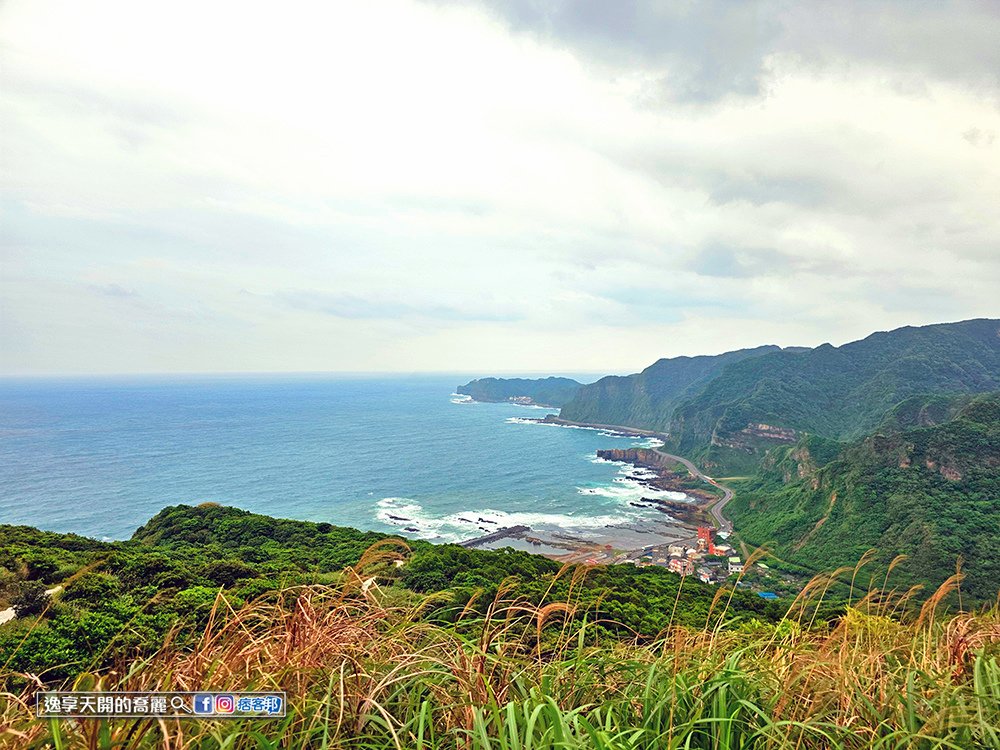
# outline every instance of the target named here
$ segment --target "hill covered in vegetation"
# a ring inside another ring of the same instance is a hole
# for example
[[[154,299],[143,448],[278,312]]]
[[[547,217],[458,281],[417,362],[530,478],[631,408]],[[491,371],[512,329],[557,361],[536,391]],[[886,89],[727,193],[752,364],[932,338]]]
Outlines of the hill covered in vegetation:
[[[518,401],[557,408],[570,401],[583,384],[575,380],[562,377],[551,377],[535,379],[489,377],[473,380],[457,388],[456,392],[481,402],[495,402]]]
[[[934,588],[955,572],[956,561],[961,557],[966,578],[962,588],[971,599],[994,599],[1000,574],[1000,545],[996,542],[1000,521],[1000,394],[994,393],[975,397],[915,398],[901,404],[874,435],[842,446],[816,438],[770,453],[758,475],[742,483],[727,510],[742,538],[755,544],[770,544],[778,556],[811,567],[820,559],[824,565],[853,565],[869,548],[876,548],[882,565],[900,553],[909,556],[899,567],[901,580]]]
[[[674,407],[694,395],[729,364],[748,358],[782,350],[776,346],[762,346],[711,356],[679,357],[661,359],[639,373],[626,376],[607,376],[591,384],[582,386],[562,408],[560,417],[573,421],[628,426],[653,430],[669,430]]]
[[[855,440],[874,431],[902,401],[916,396],[972,394],[1000,389],[1000,320],[978,319],[963,322],[897,329],[837,347],[828,344],[808,350],[767,347],[730,353],[712,358],[677,358],[658,362],[639,375],[604,380],[582,388],[560,415],[571,420],[657,429],[669,433],[669,448],[699,460],[710,470],[750,471],[773,446],[794,443],[804,433],[837,440]]]
[[[376,572],[401,601],[425,601],[427,619],[449,623],[463,611],[478,612],[504,588],[531,602],[567,596],[572,587],[580,604],[607,632],[654,635],[672,622],[694,625],[706,621],[716,592],[711,586],[688,580],[680,597],[681,579],[664,569],[623,566],[595,569],[582,578],[560,574],[561,566],[545,557],[511,550],[488,551],[416,541],[406,543],[383,535],[320,523],[273,519],[227,506],[168,507],[139,529],[130,541],[108,543],[24,527],[0,526],[0,600],[14,607],[22,618],[0,628],[0,664],[49,679],[66,677],[97,667],[109,667],[124,654],[150,653],[172,631],[182,644],[205,622],[220,589],[237,605],[290,586],[326,584],[339,580],[343,568],[357,564],[372,545],[387,545],[404,564],[379,568]],[[742,590],[733,594],[728,621],[773,621],[781,615],[777,606]],[[43,591],[59,586],[63,589],[49,600]],[[31,617],[45,612],[37,623]]]
[[[363,537],[346,529],[268,519],[225,508],[177,508],[165,510],[128,543],[106,545],[8,527],[0,530],[19,562],[31,544],[67,574],[64,592],[41,612],[0,627],[0,743],[2,747],[146,750],[322,748],[517,750],[736,750],[996,747],[1000,732],[1000,614],[997,609],[946,614],[937,607],[954,590],[951,582],[917,610],[879,584],[832,609],[823,605],[831,580],[818,577],[798,600],[772,616],[750,615],[732,588],[720,587],[699,616],[677,616],[701,590],[664,571],[574,568],[555,570],[546,560],[516,553],[478,553],[458,548],[406,549],[383,539],[342,570],[323,572],[342,553],[353,558]],[[286,691],[288,716],[278,720],[169,719],[39,720],[34,717],[35,692],[45,684],[80,690]],[[656,620],[656,631],[639,635],[607,618],[611,601]],[[247,571],[245,559],[261,546],[258,562]],[[208,546],[210,555],[198,555],[194,539]],[[522,583],[533,584],[540,593],[526,597]],[[481,575],[487,586],[459,578]],[[480,594],[455,596],[464,585]]]

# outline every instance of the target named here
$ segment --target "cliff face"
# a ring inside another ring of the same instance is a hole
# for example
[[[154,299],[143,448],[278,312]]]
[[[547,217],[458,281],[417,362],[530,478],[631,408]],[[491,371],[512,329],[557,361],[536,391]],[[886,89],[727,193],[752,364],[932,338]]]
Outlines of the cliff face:
[[[954,571],[957,557],[964,558],[962,592],[986,601],[996,596],[996,582],[1000,576],[1000,554],[996,553],[995,531],[1000,523],[1000,393],[956,398],[961,405],[954,417],[941,424],[877,434],[840,447],[817,439],[773,451],[754,478],[741,487],[727,509],[744,539],[754,544],[773,543],[777,556],[814,568],[818,559],[826,566],[853,565],[869,549],[877,549],[882,565],[899,553],[910,556],[899,568],[897,583],[924,583],[930,592]]]
[[[597,451],[598,456],[607,460],[623,462],[654,469],[671,469],[675,466],[675,462],[655,450],[640,448],[630,448],[626,449],[610,449]]]

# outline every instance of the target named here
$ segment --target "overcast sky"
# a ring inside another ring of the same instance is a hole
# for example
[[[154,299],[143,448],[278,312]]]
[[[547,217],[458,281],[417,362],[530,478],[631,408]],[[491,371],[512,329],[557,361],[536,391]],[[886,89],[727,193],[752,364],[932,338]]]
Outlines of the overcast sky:
[[[622,0],[479,2],[133,2],[9,0],[0,5],[0,368],[4,374],[201,371],[304,371],[621,372],[639,369],[661,356],[712,353],[750,345],[843,343],[880,329],[1000,314],[1000,2],[629,2]]]

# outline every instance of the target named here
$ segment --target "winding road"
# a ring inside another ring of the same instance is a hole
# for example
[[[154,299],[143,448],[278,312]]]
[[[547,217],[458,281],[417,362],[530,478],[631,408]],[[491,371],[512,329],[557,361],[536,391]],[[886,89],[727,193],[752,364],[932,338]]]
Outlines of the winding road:
[[[708,512],[715,522],[719,531],[729,533],[733,530],[732,522],[723,516],[722,512],[725,507],[734,496],[734,491],[727,486],[721,484],[714,479],[704,474],[688,459],[658,449],[654,449],[656,453],[683,464],[692,475],[706,482],[723,491],[723,497],[708,507]]]
[[[731,501],[735,494],[733,490],[701,472],[689,459],[665,452],[659,449],[652,449],[657,453],[669,459],[684,465],[693,476],[706,482],[723,491],[723,497],[708,507],[708,512],[720,532],[732,533],[734,524],[723,515],[724,507]],[[665,441],[668,437],[662,433],[634,428],[628,426],[578,422],[555,417],[551,417],[544,421],[573,426],[612,430],[618,432],[640,436],[653,437]]]

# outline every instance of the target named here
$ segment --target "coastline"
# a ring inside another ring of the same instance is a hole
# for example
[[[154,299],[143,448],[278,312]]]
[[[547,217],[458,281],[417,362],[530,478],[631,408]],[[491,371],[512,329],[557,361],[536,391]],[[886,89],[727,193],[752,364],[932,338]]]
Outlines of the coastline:
[[[675,500],[647,497],[629,504],[637,507],[654,508],[671,520],[655,532],[659,540],[653,543],[636,536],[654,533],[637,525],[621,525],[583,538],[552,534],[546,536],[526,526],[503,528],[489,534],[461,542],[462,546],[492,548],[511,546],[540,554],[561,562],[594,564],[637,563],[644,557],[665,556],[667,547],[674,544],[696,545],[698,526],[715,527],[716,531],[730,533],[733,525],[720,513],[734,493],[699,471],[689,459],[651,448],[599,449],[596,457],[630,466],[634,471],[628,478],[650,488],[651,493],[674,492],[681,493],[691,500]],[[535,423],[606,431],[626,436],[665,440],[667,436],[660,432],[627,426],[577,422],[549,414],[543,418],[527,420]],[[691,485],[704,483],[722,493],[721,497],[711,490]],[[675,469],[682,466],[686,475]],[[548,550],[531,549],[528,545]]]
[[[564,419],[554,415],[549,415],[544,418],[535,421],[571,427],[576,427],[588,429],[604,430],[637,437],[651,437],[664,440],[668,437],[664,433],[648,430],[619,425],[610,425],[606,424],[578,422],[571,420]]]
[[[733,490],[700,471],[689,459],[662,451],[654,447],[652,450],[665,458],[683,465],[693,478],[703,481],[724,493],[721,498],[706,503],[704,509],[709,514],[714,525],[719,532],[732,533],[733,529],[732,523],[722,515],[723,508],[731,501],[735,494]],[[597,429],[601,429],[640,436],[654,437],[665,441],[668,436],[663,433],[618,425],[609,425],[577,422],[550,415],[544,419],[539,421],[568,426]]]

